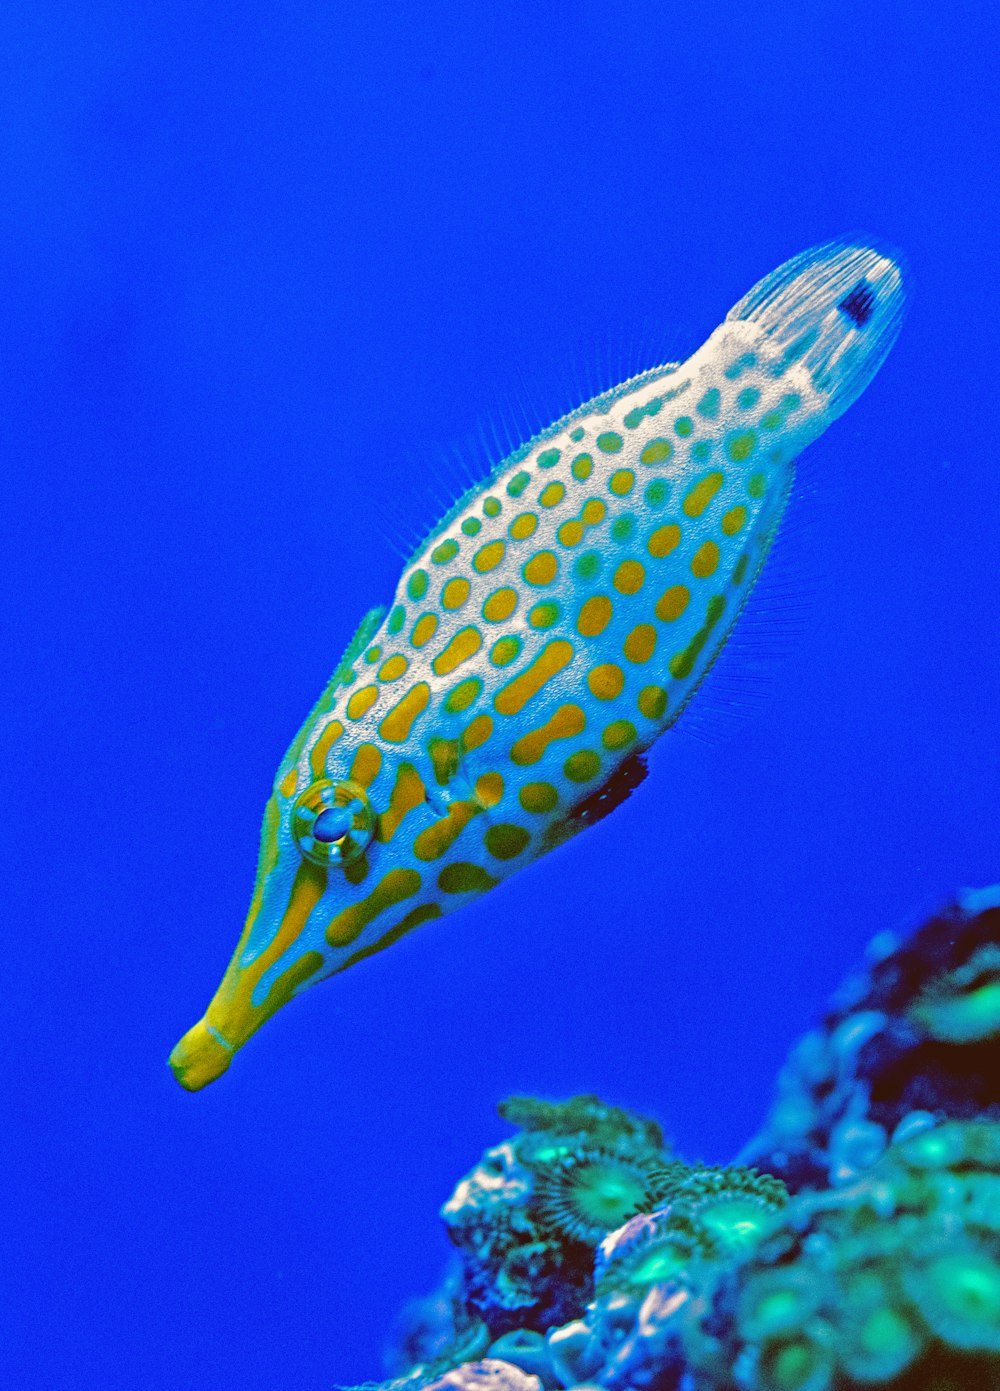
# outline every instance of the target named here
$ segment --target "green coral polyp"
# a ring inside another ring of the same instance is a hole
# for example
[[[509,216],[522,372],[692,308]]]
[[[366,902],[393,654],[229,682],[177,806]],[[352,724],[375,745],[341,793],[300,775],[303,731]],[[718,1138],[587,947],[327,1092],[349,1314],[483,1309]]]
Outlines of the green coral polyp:
[[[720,1253],[746,1251],[753,1247],[775,1224],[779,1214],[788,1201],[788,1193],[784,1184],[770,1175],[759,1175],[755,1170],[734,1166],[725,1168],[702,1168],[692,1170],[674,1189],[669,1210],[670,1218],[675,1225],[685,1224],[700,1236],[703,1245]]]
[[[823,1288],[804,1271],[791,1267],[764,1271],[754,1275],[743,1291],[738,1311],[738,1322],[741,1334],[748,1342],[760,1342],[788,1336],[805,1325],[819,1307],[823,1297]]]
[[[826,1391],[832,1384],[835,1363],[829,1331],[824,1324],[817,1324],[792,1341],[775,1345],[767,1349],[761,1360],[759,1370],[761,1391]]]
[[[645,1286],[663,1282],[673,1278],[691,1262],[691,1252],[679,1241],[668,1241],[657,1244],[643,1254],[626,1278],[628,1284],[634,1286]]]
[[[924,1339],[912,1321],[891,1305],[891,1292],[880,1285],[881,1303],[852,1318],[848,1310],[847,1336],[838,1339],[838,1357],[847,1372],[856,1379],[866,1383],[891,1381],[906,1369],[922,1350]]]
[[[545,1177],[538,1185],[539,1219],[543,1227],[570,1240],[594,1244],[608,1233],[651,1205],[648,1173],[638,1165],[610,1155],[595,1155],[582,1161],[561,1166]]]
[[[928,984],[909,1011],[910,1017],[927,1036],[939,1042],[958,1044],[973,1043],[1000,1035],[1000,945],[990,943],[977,951],[969,961],[939,979]]]
[[[730,1200],[713,1206],[700,1214],[700,1220],[724,1248],[733,1249],[751,1247],[775,1225],[775,1210],[762,1208],[751,1203],[739,1200]]]
[[[939,1253],[910,1267],[904,1274],[904,1284],[924,1320],[943,1342],[963,1351],[1000,1353],[1000,1264],[986,1251],[969,1246]]]

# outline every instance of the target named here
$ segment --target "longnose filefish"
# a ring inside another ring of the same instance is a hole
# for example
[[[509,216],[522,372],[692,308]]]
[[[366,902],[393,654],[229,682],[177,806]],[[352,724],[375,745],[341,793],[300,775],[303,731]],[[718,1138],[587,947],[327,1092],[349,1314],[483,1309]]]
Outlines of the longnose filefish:
[[[277,771],[264,816],[256,884],[240,941],[206,1014],[176,1045],[169,1060],[181,1085],[196,1091],[226,1071],[236,1050],[291,997],[394,943],[418,926],[463,906],[613,810],[645,775],[644,753],[681,715],[732,629],[765,560],[792,486],[795,460],[859,395],[879,368],[899,332],[904,302],[903,274],[891,255],[843,240],[806,251],[758,282],[687,362],[656,367],[583,405],[503,460],[483,486],[460,500],[405,568],[390,607],[371,610]]]

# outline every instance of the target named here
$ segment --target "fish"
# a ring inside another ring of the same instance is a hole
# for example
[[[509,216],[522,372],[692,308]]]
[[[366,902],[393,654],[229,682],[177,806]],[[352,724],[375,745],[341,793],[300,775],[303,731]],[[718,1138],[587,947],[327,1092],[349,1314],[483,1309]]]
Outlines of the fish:
[[[277,770],[265,811],[252,901],[235,951],[205,1015],[174,1046],[169,1063],[182,1087],[195,1092],[226,1072],[237,1050],[287,1001],[475,899],[611,813],[646,777],[648,749],[681,717],[730,634],[767,557],[793,484],[796,458],[864,391],[898,337],[906,298],[904,266],[897,254],[865,239],[841,239],[805,251],[761,279],[687,361],[656,366],[579,406],[500,462],[483,484],[460,498],[403,569],[391,606],[371,608]]]

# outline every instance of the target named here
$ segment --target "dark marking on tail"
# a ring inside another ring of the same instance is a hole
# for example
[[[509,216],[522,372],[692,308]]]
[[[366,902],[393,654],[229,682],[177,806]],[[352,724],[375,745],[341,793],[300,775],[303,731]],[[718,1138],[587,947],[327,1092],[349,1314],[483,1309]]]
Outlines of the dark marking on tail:
[[[838,309],[860,329],[868,323],[872,316],[875,304],[875,296],[871,286],[863,280],[858,283],[838,305]]]

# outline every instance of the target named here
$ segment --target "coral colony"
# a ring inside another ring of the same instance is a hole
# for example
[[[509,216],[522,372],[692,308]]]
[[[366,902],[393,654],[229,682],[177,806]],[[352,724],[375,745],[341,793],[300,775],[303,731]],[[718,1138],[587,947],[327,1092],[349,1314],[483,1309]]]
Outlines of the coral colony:
[[[584,1095],[559,1104],[516,1096],[499,1107],[517,1133],[485,1154],[441,1210],[457,1258],[439,1291],[406,1311],[388,1370],[401,1391],[539,1391],[588,1387],[625,1391],[996,1391],[1000,1386],[1000,885],[962,897],[903,942],[883,933],[870,944],[866,968],[842,985],[821,1025],[799,1041],[778,1080],[777,1097],[762,1129],[731,1167],[687,1163],[672,1151],[655,1122]]]

